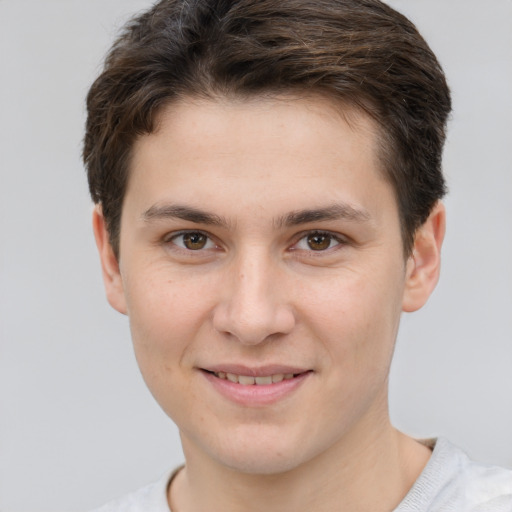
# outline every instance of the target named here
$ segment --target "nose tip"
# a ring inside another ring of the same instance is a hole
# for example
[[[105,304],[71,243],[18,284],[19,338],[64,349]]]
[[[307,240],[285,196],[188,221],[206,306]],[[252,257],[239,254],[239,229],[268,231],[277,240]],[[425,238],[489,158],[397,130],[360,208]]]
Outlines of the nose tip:
[[[280,311],[273,311],[263,316],[260,311],[258,312],[242,314],[232,311],[225,316],[223,323],[218,316],[216,330],[234,336],[239,342],[245,345],[257,345],[265,341],[278,335],[288,334],[293,328],[294,323],[293,314],[280,308]]]
[[[286,308],[282,307],[271,309],[264,313],[260,310],[255,310],[241,311],[240,307],[231,309],[225,306],[222,310],[217,312],[214,318],[214,326],[217,331],[234,336],[239,342],[245,345],[256,345],[276,336],[287,334],[292,330],[295,323],[294,317],[292,312]]]
[[[264,277],[253,278],[240,274],[233,288],[226,291],[225,298],[216,308],[213,319],[214,328],[219,332],[233,336],[241,343],[247,345],[256,345],[276,336],[288,334],[293,330],[296,321],[293,309],[284,296],[282,288],[270,282],[268,274]]]

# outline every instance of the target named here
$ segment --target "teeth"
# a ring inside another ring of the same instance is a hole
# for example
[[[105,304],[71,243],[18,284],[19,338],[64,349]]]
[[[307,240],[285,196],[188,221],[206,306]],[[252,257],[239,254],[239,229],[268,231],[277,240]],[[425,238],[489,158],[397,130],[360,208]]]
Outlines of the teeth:
[[[264,377],[256,377],[255,380],[257,385],[267,385],[272,384],[272,376],[266,376]]]
[[[273,383],[278,383],[284,380],[289,380],[294,377],[294,373],[284,374],[277,374],[266,376],[257,377],[249,376],[238,375],[230,373],[220,372],[215,372],[216,376],[221,379],[228,380],[234,383],[238,383],[242,385],[269,385]]]
[[[244,385],[253,385],[255,382],[255,378],[250,376],[244,376],[240,375],[239,377],[238,375],[238,380],[239,384]]]

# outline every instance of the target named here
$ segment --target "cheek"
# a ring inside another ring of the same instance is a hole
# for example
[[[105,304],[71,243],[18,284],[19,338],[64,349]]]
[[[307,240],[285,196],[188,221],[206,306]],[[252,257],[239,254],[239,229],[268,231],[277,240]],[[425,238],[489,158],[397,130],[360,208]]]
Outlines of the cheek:
[[[365,275],[353,275],[348,279],[340,279],[328,294],[315,294],[317,298],[309,302],[311,309],[309,330],[314,333],[315,340],[323,345],[322,374],[326,379],[324,396],[332,425],[342,425],[346,430],[364,414],[364,410],[386,410],[386,385],[396,337],[400,313],[400,301],[397,293],[389,297],[388,290],[397,288],[388,288],[377,282],[369,282]]]
[[[198,330],[202,328],[207,312],[207,306],[204,302],[206,294],[197,294],[190,291],[195,289],[179,280],[170,278],[162,272],[155,275],[140,275],[136,281],[127,283],[127,300],[131,331],[136,357],[142,373],[150,388],[158,379],[165,380],[174,376],[173,368],[180,366],[193,347]]]
[[[367,371],[375,372],[381,368],[384,362],[391,358],[398,327],[401,309],[400,277],[396,271],[394,278],[389,278],[385,272],[375,275],[374,279],[369,279],[370,271],[347,273],[325,283],[317,282],[308,290],[302,291],[303,307],[311,329],[316,332],[316,337],[324,344],[331,363],[336,365],[346,367],[346,372],[352,374]]]
[[[173,418],[177,411],[187,415],[188,403],[195,400],[187,386],[187,380],[183,378],[183,370],[194,351],[194,340],[200,325],[197,301],[181,292],[181,287],[169,282],[164,287],[161,280],[157,282],[149,280],[131,289],[131,298],[128,302],[129,306],[130,327],[136,359],[145,383],[155,399],[166,413]],[[188,401],[182,400],[184,396],[190,397]]]

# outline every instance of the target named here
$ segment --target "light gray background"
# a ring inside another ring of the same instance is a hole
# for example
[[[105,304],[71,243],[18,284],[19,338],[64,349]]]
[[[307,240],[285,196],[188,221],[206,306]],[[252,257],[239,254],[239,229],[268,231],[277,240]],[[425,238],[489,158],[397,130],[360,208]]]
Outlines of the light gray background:
[[[0,507],[4,512],[83,510],[152,480],[182,460],[176,428],[161,412],[144,385],[134,362],[126,319],[110,309],[105,300],[90,225],[91,207],[80,156],[86,90],[99,69],[102,56],[127,15],[151,4],[141,0],[0,0]],[[394,0],[389,2],[414,20],[441,59],[453,91],[454,110],[445,157],[445,168],[451,192],[447,202],[449,221],[441,283],[426,308],[404,318],[391,379],[391,413],[396,424],[415,436],[445,435],[480,460],[512,467],[512,156],[512,0]]]

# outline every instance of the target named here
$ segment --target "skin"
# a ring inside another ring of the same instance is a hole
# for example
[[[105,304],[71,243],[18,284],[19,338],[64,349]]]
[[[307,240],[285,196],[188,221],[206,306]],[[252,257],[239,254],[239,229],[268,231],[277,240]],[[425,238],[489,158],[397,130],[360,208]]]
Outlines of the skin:
[[[99,205],[95,210],[93,222],[109,301],[115,309],[129,316],[136,356],[146,383],[161,407],[179,426],[187,467],[177,475],[168,494],[174,512],[249,510],[390,511],[399,504],[427,462],[430,450],[393,429],[388,416],[388,376],[401,312],[417,310],[426,302],[438,279],[445,215],[440,203],[417,232],[412,256],[404,258],[397,205],[392,188],[379,169],[375,125],[365,114],[337,107],[327,99],[279,97],[239,101],[223,99],[182,101],[162,111],[156,133],[140,137],[135,145],[129,182],[122,213],[119,262],[114,256]],[[293,391],[272,403],[240,404],[220,394],[204,370],[235,363],[254,370],[269,365],[290,365],[308,373]]]

